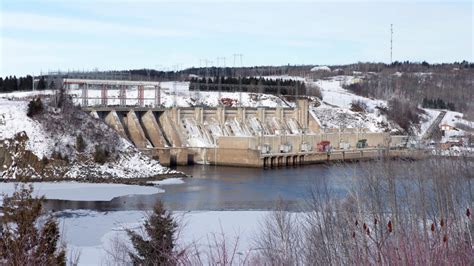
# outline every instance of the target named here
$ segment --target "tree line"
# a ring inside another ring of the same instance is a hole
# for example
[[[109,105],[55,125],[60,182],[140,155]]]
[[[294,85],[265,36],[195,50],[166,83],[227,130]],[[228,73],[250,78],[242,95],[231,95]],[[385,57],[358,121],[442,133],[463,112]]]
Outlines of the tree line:
[[[228,76],[219,76],[221,77],[203,78],[198,78],[194,77],[189,80],[193,83],[223,84],[231,84],[238,85],[236,84],[249,85],[256,85],[277,86],[277,85],[284,86],[304,86],[304,82],[299,81],[292,79],[269,79],[261,77],[244,77],[240,78]]]
[[[423,98],[422,105],[423,108],[443,109],[447,109],[453,111],[455,111],[455,107],[453,103],[449,102],[446,103],[446,102],[441,99],[440,98],[431,100],[432,99]]]
[[[304,82],[295,80],[285,79],[268,79],[260,77],[244,77],[240,78],[234,77],[223,77],[201,78],[192,77],[190,81],[189,89],[192,91],[212,91],[235,92],[242,92],[261,93],[277,95],[307,95],[307,90]]]
[[[384,72],[364,75],[361,82],[344,85],[343,87],[361,96],[389,100],[394,97],[403,98],[427,108],[437,108],[453,110],[464,112],[474,111],[474,94],[471,92],[474,85],[474,73],[472,69],[461,69],[436,72],[400,73]]]
[[[29,75],[25,76],[27,77],[21,77],[17,78],[16,76],[9,76],[4,78],[0,77],[0,93],[5,92],[23,91],[32,90],[33,88],[33,77]],[[44,76],[42,76],[35,85],[35,89],[39,90],[43,90],[47,88],[47,83]]]

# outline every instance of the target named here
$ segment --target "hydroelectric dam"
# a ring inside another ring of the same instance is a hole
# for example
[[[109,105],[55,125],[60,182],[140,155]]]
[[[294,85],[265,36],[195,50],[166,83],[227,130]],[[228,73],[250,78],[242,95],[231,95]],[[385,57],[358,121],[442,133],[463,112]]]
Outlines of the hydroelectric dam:
[[[322,129],[317,118],[310,109],[308,99],[296,98],[294,107],[230,107],[226,106],[208,107],[163,107],[160,103],[160,87],[158,82],[144,82],[77,80],[64,80],[66,86],[76,85],[76,89],[80,92],[79,102],[84,104],[82,109],[97,118],[102,120],[143,152],[159,161],[164,165],[176,165],[205,164],[231,166],[272,168],[330,161],[370,159],[386,155],[395,156],[403,156],[403,151],[390,149],[401,145],[404,137],[391,136],[387,133],[374,133],[362,128],[356,129]],[[126,94],[132,85],[139,90],[133,106],[124,104],[127,99]],[[100,97],[91,98],[87,90],[99,85]],[[118,91],[118,102],[110,104],[109,96],[114,89]],[[86,103],[91,99],[98,99],[100,104],[90,106]],[[147,99],[145,91],[148,86],[153,95]],[[145,100],[152,100],[154,104],[144,105]],[[360,146],[361,139],[365,145]]]

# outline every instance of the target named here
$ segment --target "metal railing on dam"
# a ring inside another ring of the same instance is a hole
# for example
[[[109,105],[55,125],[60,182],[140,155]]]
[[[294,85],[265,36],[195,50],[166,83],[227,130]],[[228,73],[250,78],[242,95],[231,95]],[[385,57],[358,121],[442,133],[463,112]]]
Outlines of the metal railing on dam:
[[[94,101],[93,105],[106,106],[112,105],[125,106],[130,106],[130,105],[142,107],[149,105],[156,107],[161,106],[161,89],[160,82],[148,81],[113,80],[83,79],[72,79],[66,78],[62,80],[63,86],[69,94],[73,95],[79,102],[83,106],[88,106]],[[133,87],[136,91],[132,92]]]

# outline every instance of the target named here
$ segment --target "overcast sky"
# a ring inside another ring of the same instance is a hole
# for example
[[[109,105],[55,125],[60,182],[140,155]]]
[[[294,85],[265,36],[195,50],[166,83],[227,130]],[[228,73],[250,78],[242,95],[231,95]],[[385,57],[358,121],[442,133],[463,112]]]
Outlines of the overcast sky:
[[[243,54],[243,65],[317,64],[321,65],[351,63],[359,61],[390,62],[390,23],[394,25],[393,59],[400,60],[438,62],[473,61],[473,41],[474,7],[472,1],[401,1],[395,2],[363,1],[336,2],[322,1],[199,1],[153,1],[149,0],[127,1],[95,0],[47,1],[0,0],[0,42],[1,56],[0,76],[11,75],[37,74],[51,70],[89,70],[97,68],[101,70],[146,68],[165,69],[179,64],[180,68],[204,65],[200,59],[208,59],[217,65],[216,57],[225,57],[227,66],[234,66],[234,53]],[[220,66],[225,63],[220,59]]]

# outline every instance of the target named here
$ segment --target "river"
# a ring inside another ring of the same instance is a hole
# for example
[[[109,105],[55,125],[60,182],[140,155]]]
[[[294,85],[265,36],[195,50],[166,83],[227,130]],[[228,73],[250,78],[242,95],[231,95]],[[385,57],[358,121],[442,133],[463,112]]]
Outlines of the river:
[[[309,195],[312,187],[317,186],[326,186],[331,190],[331,194],[336,197],[343,197],[351,185],[351,178],[346,174],[354,169],[350,166],[318,164],[298,167],[267,170],[256,168],[244,168],[201,165],[180,167],[176,169],[193,177],[184,179],[184,184],[164,185],[165,192],[151,195],[133,195],[114,198],[110,201],[79,201],[47,200],[46,208],[55,210],[74,209],[86,209],[100,211],[141,210],[150,209],[156,200],[160,198],[170,210],[194,211],[199,210],[271,210],[280,199],[286,201],[291,209],[297,210]]]

